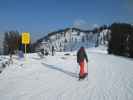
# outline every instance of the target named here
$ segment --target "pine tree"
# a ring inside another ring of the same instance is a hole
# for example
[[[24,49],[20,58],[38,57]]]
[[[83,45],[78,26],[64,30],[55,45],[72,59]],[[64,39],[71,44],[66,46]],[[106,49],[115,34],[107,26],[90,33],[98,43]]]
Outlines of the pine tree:
[[[132,25],[131,32],[129,38],[129,56],[133,58],[133,27]]]
[[[112,24],[110,30],[111,28],[111,37],[109,41],[108,49],[108,53],[111,53],[119,55],[128,56],[129,54],[128,50],[130,47],[131,49],[132,38],[130,37],[133,37],[128,35],[131,34],[131,26],[130,24],[122,23],[114,23]],[[132,51],[132,49],[129,50],[130,51]]]

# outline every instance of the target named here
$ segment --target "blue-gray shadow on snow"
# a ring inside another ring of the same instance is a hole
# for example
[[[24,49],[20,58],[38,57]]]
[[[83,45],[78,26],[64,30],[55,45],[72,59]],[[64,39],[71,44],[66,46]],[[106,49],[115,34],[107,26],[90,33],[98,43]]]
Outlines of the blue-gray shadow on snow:
[[[78,74],[73,72],[68,71],[60,68],[56,67],[55,66],[44,63],[41,64],[48,68],[56,70],[61,72],[72,77],[78,78]]]

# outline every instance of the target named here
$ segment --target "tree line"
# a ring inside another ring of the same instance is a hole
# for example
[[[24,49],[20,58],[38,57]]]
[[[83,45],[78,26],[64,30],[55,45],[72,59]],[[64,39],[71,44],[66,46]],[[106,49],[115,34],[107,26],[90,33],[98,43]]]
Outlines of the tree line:
[[[131,24],[123,23],[113,23],[110,27],[111,32],[108,46],[108,53],[110,54],[114,54],[122,56],[132,57],[133,59],[133,26]]]

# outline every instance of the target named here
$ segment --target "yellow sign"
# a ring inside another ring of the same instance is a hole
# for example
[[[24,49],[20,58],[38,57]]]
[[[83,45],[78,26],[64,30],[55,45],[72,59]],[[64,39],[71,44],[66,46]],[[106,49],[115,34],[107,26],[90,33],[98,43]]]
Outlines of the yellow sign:
[[[30,36],[29,32],[23,32],[22,35],[22,44],[29,44],[30,42]]]

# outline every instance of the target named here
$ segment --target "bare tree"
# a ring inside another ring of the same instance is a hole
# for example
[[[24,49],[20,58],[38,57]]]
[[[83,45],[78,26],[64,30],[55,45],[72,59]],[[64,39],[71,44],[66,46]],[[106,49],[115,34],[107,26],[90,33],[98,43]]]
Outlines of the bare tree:
[[[10,32],[5,32],[4,41],[3,45],[4,49],[4,54],[14,53],[15,50],[17,50],[21,42],[21,38],[18,31],[8,31]]]

